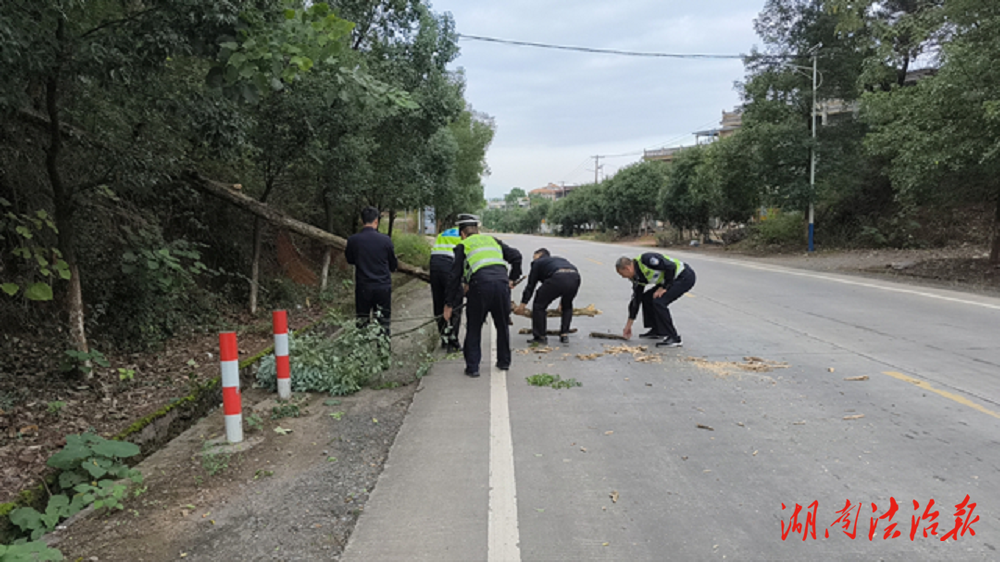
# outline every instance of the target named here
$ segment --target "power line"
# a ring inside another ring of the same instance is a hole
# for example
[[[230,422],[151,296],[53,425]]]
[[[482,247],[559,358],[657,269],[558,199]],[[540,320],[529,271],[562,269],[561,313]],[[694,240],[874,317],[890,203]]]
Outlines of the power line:
[[[747,55],[737,54],[711,54],[646,52],[564,45],[503,39],[491,37],[463,34],[456,34],[459,38],[463,39],[517,46],[522,46],[549,49],[612,55],[653,58],[700,59],[741,60]],[[756,58],[777,58],[781,59],[798,57],[798,55],[764,55],[756,54]]]

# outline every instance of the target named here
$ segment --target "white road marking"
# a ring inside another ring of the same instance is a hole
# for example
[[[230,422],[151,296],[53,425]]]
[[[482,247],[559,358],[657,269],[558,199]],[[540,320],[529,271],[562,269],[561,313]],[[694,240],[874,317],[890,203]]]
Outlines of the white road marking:
[[[696,260],[722,263],[771,272],[777,272],[804,277],[820,279],[844,284],[908,294],[958,303],[982,307],[996,310],[1000,310],[1000,305],[958,298],[922,291],[867,282],[857,281],[831,276],[794,270],[785,267],[772,265],[758,265],[736,260],[700,257]]]
[[[490,427],[490,453],[488,531],[488,562],[520,562],[519,537],[516,491],[512,440],[506,380],[506,372],[496,367],[497,356],[495,327],[491,326]]]

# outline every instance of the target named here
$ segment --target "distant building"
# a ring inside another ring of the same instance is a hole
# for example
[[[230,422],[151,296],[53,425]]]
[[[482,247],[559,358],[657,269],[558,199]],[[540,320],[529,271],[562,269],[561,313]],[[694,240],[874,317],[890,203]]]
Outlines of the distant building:
[[[502,209],[506,207],[506,203],[504,199],[492,199],[487,202],[487,209]]]
[[[669,148],[665,148],[650,150],[643,150],[643,160],[648,161],[653,161],[672,162],[678,153],[689,147],[673,147]]]
[[[553,183],[549,183],[547,186],[529,191],[529,196],[539,196],[551,201],[555,201],[561,199],[574,190],[578,186],[574,185],[557,185]]]

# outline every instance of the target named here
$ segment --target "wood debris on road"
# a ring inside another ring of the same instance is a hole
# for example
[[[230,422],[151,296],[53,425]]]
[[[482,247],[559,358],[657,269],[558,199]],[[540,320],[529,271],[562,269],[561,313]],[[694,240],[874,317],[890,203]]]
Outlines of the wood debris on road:
[[[757,357],[749,356],[743,358],[744,362],[734,361],[710,361],[706,358],[690,357],[685,358],[685,360],[693,363],[698,367],[706,370],[710,370],[720,376],[726,376],[736,374],[740,372],[748,372],[763,373],[770,372],[776,369],[781,369],[788,368],[790,364],[783,362],[770,361]]]
[[[521,328],[518,333],[521,335],[530,335],[533,333],[531,328]],[[559,330],[547,330],[547,335],[556,336],[562,335]],[[575,328],[571,328],[568,333],[572,334],[577,333],[578,330]]]
[[[531,353],[544,354],[550,353],[556,349],[548,346],[546,347],[532,347],[521,349],[516,350],[516,353],[524,355],[527,355]]]
[[[862,376],[848,377],[844,378],[845,381],[864,381],[869,380],[869,376],[867,375],[860,375]]]
[[[596,309],[595,305],[591,304],[586,307],[573,309],[573,316],[584,316],[593,317],[602,313],[602,311]],[[558,318],[562,316],[561,307],[557,307],[556,309],[550,309],[546,311],[549,318]],[[531,318],[532,316],[531,310],[527,309],[522,313],[513,312],[521,317]],[[512,310],[517,307],[517,304],[511,302]]]
[[[627,341],[622,335],[618,334],[609,333],[603,332],[591,332],[589,337],[595,338],[616,340]]]
[[[854,420],[863,418],[866,416],[863,414],[857,414],[853,415],[844,416],[842,420]]]

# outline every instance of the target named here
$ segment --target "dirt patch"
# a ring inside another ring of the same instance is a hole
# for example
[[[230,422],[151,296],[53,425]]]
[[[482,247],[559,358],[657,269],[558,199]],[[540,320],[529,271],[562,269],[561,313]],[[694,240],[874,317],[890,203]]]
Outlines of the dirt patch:
[[[108,359],[114,368],[98,370],[92,379],[83,381],[58,375],[40,376],[29,370],[35,368],[34,358],[54,355],[45,342],[27,338],[10,338],[5,348],[17,350],[5,363],[0,376],[0,503],[12,501],[18,492],[38,484],[42,475],[48,473],[46,459],[65,444],[65,435],[91,430],[105,437],[116,435],[134,422],[189,394],[195,385],[203,384],[219,376],[218,335],[214,330],[209,333],[191,333],[168,341],[161,351],[145,354],[109,355]],[[257,318],[242,314],[225,320],[238,332],[241,359],[250,357],[273,344],[269,317]],[[311,324],[327,313],[327,307],[313,306],[289,311],[289,327],[294,330]],[[32,385],[23,384],[29,375]]]
[[[374,486],[417,387],[413,384],[386,390],[365,390],[352,396],[335,399],[318,395],[296,395],[293,401],[301,415],[270,420],[275,403],[272,394],[256,390],[247,391],[247,400],[262,400],[243,415],[255,413],[264,420],[259,429],[247,432],[247,438],[262,439],[254,448],[227,458],[202,456],[206,441],[222,433],[223,423],[221,412],[213,413],[138,466],[146,477],[144,494],[128,499],[122,512],[86,518],[55,534],[56,544],[69,559],[96,557],[101,560],[157,561],[176,560],[307,560],[330,559],[340,554]]]
[[[430,292],[424,283],[409,283],[394,291],[394,321],[413,332],[393,339],[393,368],[379,377],[379,390],[367,389],[346,398],[297,393],[290,402],[278,403],[273,393],[251,388],[243,393],[246,440],[258,442],[251,449],[229,455],[212,453],[212,446],[225,430],[221,411],[217,409],[137,466],[146,477],[142,486],[128,494],[123,512],[90,514],[66,523],[48,538],[70,559],[87,559],[132,561],[187,560],[325,560],[338,558],[387,460],[388,453],[418,386],[414,375],[436,338],[436,327],[419,328],[431,311]]]

